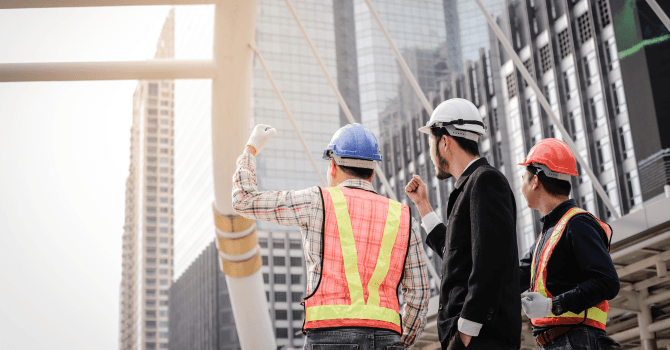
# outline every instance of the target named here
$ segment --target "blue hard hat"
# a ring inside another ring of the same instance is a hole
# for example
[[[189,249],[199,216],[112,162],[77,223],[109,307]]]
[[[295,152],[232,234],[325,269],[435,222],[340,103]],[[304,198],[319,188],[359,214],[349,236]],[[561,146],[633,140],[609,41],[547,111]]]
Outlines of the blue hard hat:
[[[329,144],[324,151],[322,158],[327,161],[330,157],[328,152],[332,151],[336,156],[351,158],[368,160],[381,161],[382,159],[375,135],[366,127],[357,123],[349,124],[339,129],[333,136]]]

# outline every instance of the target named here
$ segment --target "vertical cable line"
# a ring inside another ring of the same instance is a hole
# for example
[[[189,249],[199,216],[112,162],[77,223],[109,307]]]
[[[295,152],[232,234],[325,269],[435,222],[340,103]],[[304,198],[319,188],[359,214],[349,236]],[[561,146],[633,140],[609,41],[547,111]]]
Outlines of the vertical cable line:
[[[347,117],[349,123],[356,123],[356,122],[341,94],[328,72],[326,67],[311,40],[307,32],[289,0],[285,0],[287,6],[299,27],[303,35],[319,64],[332,89],[335,94],[340,106]],[[392,189],[378,161],[375,165],[375,173],[382,182],[383,186],[386,188],[387,193],[393,200],[398,201],[398,199],[395,193]]]

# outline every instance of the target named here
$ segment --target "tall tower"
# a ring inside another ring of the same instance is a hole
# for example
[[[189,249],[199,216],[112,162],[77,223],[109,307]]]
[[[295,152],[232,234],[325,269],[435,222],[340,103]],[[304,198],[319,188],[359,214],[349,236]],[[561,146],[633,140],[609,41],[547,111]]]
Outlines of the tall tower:
[[[133,122],[131,130],[131,159],[126,186],[126,213],[123,238],[122,277],[120,292],[120,322],[119,349],[151,350],[158,349],[168,349],[168,295],[173,273],[173,224],[174,112],[174,81],[139,81],[133,97]],[[174,10],[170,10],[158,41],[155,58],[174,58]]]

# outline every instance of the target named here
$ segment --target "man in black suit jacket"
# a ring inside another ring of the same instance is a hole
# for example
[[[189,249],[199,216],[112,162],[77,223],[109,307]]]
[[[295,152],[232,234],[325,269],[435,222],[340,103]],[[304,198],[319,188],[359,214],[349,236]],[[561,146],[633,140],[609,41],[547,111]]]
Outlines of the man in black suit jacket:
[[[447,206],[448,224],[443,224],[434,212],[428,200],[426,186],[416,174],[406,187],[406,193],[416,205],[422,217],[422,226],[429,232],[425,243],[443,259],[441,289],[438,314],[438,331],[442,349],[516,349],[520,348],[521,313],[516,226],[516,205],[514,195],[504,175],[479,156],[477,137],[485,133],[479,110],[467,100],[452,99],[439,104],[427,125],[419,130],[429,134],[431,160],[435,166],[438,179],[446,179],[452,176],[457,180]]]

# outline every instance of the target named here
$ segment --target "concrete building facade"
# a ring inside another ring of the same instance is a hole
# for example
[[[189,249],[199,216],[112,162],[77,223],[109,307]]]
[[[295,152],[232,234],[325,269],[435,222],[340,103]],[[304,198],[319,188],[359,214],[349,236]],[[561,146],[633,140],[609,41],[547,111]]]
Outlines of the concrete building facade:
[[[169,296],[171,303],[169,314],[169,342],[171,350],[205,349],[218,350],[241,350],[237,334],[225,277],[219,266],[218,252],[215,242],[211,242],[207,247],[172,285]]]
[[[126,181],[126,213],[123,238],[122,275],[120,290],[119,348],[123,350],[133,349],[138,350],[168,349],[168,313],[169,303],[168,292],[172,282],[173,268],[173,213],[174,125],[174,81],[139,81],[133,97],[133,124],[131,130],[131,151],[129,175]],[[174,58],[174,14],[172,10],[165,21],[157,46],[156,58]]]

